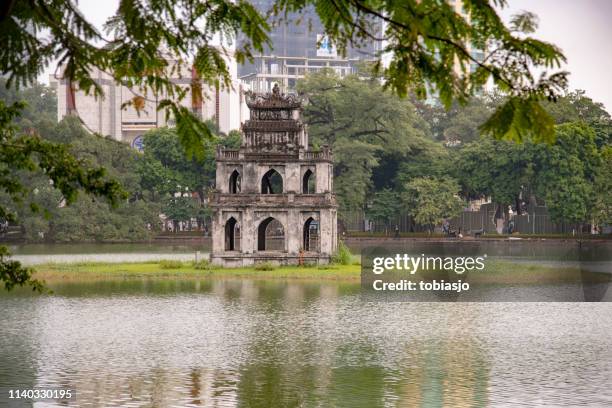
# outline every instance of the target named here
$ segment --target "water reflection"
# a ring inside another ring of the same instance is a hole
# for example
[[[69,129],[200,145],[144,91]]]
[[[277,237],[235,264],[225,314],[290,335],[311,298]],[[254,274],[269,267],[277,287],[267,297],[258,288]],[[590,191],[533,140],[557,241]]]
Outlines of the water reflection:
[[[604,406],[612,402],[612,306],[607,303],[522,303],[475,304],[362,302],[358,285],[243,280],[213,281],[130,280],[124,281],[55,285],[55,296],[36,297],[23,292],[0,297],[4,317],[0,323],[0,386],[69,385],[78,388],[76,406],[104,406],[303,407],[447,406],[451,407],[523,404]]]

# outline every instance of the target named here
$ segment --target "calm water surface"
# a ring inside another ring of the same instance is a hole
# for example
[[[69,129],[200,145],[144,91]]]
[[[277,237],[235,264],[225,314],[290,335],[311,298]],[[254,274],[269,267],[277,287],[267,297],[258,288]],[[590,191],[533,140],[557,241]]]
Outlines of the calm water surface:
[[[206,256],[210,250],[210,244],[189,243],[181,244],[170,244],[162,242],[154,242],[152,243],[121,243],[117,244],[107,243],[61,244],[30,244],[9,246],[9,250],[13,255],[13,259],[17,260],[26,265],[35,265],[49,263],[109,262],[113,263],[128,262],[140,262],[172,259],[184,261],[193,261],[198,251],[200,256]]]
[[[585,406],[600,407],[612,405],[612,303],[364,303],[357,285],[350,284],[236,280],[216,281],[129,280],[109,282],[64,284],[54,287],[54,296],[35,296],[22,292],[0,295],[0,387],[58,385],[77,387],[78,400],[72,404],[81,406],[206,407],[339,407]]]

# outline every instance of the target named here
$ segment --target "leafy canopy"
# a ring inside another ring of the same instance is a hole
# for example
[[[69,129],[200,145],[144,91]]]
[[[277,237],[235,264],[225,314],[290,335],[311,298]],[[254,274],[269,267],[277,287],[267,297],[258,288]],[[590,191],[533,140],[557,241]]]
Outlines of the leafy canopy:
[[[574,223],[588,222],[597,198],[601,197],[600,193],[593,190],[596,180],[605,170],[602,166],[601,155],[597,148],[595,141],[595,132],[587,124],[580,122],[572,122],[557,126],[558,137],[555,144],[551,145],[534,146],[537,177],[534,179],[535,190],[538,196],[544,199],[549,212],[554,220],[563,220]],[[608,172],[607,177],[612,175]]]
[[[425,133],[426,123],[417,116],[415,109],[408,99],[402,99],[385,90],[375,78],[364,80],[357,75],[350,75],[342,78],[328,69],[309,75],[298,83],[298,91],[309,99],[303,111],[304,120],[308,124],[310,141],[315,146],[326,144],[331,146],[334,152],[335,189],[342,209],[360,209],[364,207],[368,191],[371,187],[371,178],[373,170],[381,164],[381,157],[388,153],[404,154],[421,148],[426,144]]]
[[[8,77],[9,85],[31,85],[53,60],[58,59],[64,70],[60,74],[85,92],[102,95],[102,89],[90,75],[96,67],[137,92],[132,103],[138,107],[149,92],[161,96],[159,108],[175,118],[180,139],[189,155],[202,155],[204,151],[201,141],[212,134],[180,101],[188,92],[200,92],[201,84],[198,80],[186,87],[170,80],[171,74],[188,75],[193,71],[205,84],[230,87],[226,48],[217,45],[219,37],[228,45],[240,31],[243,40],[233,54],[239,63],[249,59],[269,43],[267,20],[247,0],[174,0],[122,0],[116,12],[105,24],[105,32],[99,32],[83,15],[72,1],[65,0],[24,2],[7,0],[0,9],[0,40],[5,45],[0,52],[0,70]],[[495,9],[506,6],[506,0],[463,0],[463,13],[458,13],[449,2],[442,0],[345,0],[277,0],[272,10],[281,17],[313,6],[331,40],[341,52],[352,46],[358,47],[366,41],[384,40],[384,50],[373,56],[386,87],[403,97],[411,90],[423,99],[428,93],[437,95],[448,108],[454,100],[464,103],[490,81],[510,97],[483,126],[482,130],[499,138],[552,140],[554,133],[550,117],[537,102],[543,99],[554,100],[566,84],[566,72],[548,74],[546,70],[558,68],[566,59],[557,47],[529,36],[537,24],[536,16],[526,13],[516,16],[507,27]],[[382,60],[384,54],[390,55],[390,63],[383,67]],[[475,49],[483,50],[483,57],[476,56]],[[537,77],[534,67],[542,69]]]
[[[379,191],[374,194],[371,202],[366,210],[367,217],[384,222],[385,226],[389,226],[391,221],[396,218],[400,211],[402,203],[399,194],[387,188],[386,188]]]
[[[279,0],[275,9],[277,13],[300,10],[307,5],[313,5],[331,38],[340,50],[371,40],[384,40],[386,44],[381,53],[390,55],[390,64],[383,66],[380,54],[375,68],[384,76],[385,86],[403,97],[413,91],[420,99],[435,93],[448,109],[455,99],[463,104],[490,81],[510,98],[482,125],[482,131],[495,137],[519,141],[530,138],[536,140],[552,141],[554,137],[552,120],[539,103],[540,99],[554,100],[567,84],[567,72],[557,72],[550,74],[546,70],[559,68],[566,59],[561,51],[553,45],[536,39],[530,36],[537,25],[537,17],[530,13],[523,13],[513,18],[509,27],[504,24],[494,7],[506,7],[506,0],[462,0],[464,14],[456,12],[455,6],[444,0],[349,0],[340,2],[333,0]],[[386,23],[383,34],[377,28],[380,21]],[[482,50],[483,56],[476,55],[475,50]]]
[[[205,150],[202,141],[212,136],[210,130],[188,109],[179,103],[189,91],[196,92],[202,87],[198,81],[187,87],[169,80],[173,76],[188,76],[193,71],[204,83],[224,87],[230,86],[230,77],[226,60],[228,53],[224,48],[215,46],[215,38],[233,38],[240,30],[247,40],[242,48],[232,53],[239,63],[252,56],[253,50],[262,51],[262,45],[268,41],[266,32],[268,28],[266,21],[248,1],[211,0],[206,2],[191,0],[151,0],[147,1],[121,0],[116,13],[105,23],[105,32],[98,31],[83,15],[74,2],[66,0],[47,1],[39,0],[28,2],[8,0],[0,10],[0,39],[4,46],[0,52],[0,70],[8,79],[8,86],[31,85],[53,60],[59,59],[57,75],[66,78],[76,88],[97,96],[103,96],[102,87],[91,77],[96,68],[112,76],[116,81],[132,89],[135,98],[130,102],[137,110],[151,93],[159,97],[159,109],[174,118],[180,139],[188,155],[203,156]]]
[[[459,186],[456,180],[447,177],[443,178],[420,177],[414,179],[406,184],[404,192],[402,193],[404,203],[407,207],[409,212],[417,223],[430,226],[430,231],[432,231],[434,226],[442,222],[444,219],[453,217],[459,214],[464,206],[462,201],[459,197]]]

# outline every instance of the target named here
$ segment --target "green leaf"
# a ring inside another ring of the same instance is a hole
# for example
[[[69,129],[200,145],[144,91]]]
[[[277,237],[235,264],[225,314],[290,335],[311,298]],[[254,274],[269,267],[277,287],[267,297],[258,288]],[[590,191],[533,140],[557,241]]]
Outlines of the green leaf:
[[[491,117],[479,128],[484,135],[489,135],[496,139],[520,142],[527,140],[531,140],[537,142],[554,143],[555,137],[554,119],[538,102],[530,99],[527,100],[516,97],[509,99],[495,110]]]

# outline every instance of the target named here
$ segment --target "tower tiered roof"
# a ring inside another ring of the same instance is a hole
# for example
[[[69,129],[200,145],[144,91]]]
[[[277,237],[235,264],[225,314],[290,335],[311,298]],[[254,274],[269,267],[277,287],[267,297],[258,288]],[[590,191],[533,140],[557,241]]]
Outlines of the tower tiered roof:
[[[244,122],[242,126],[243,136],[243,147],[250,152],[263,152],[268,153],[281,152],[289,154],[297,154],[298,150],[308,150],[308,139],[305,125],[299,120],[302,102],[298,96],[291,94],[282,94],[276,84],[272,93],[262,94],[248,93],[247,98],[247,104],[250,109],[250,119]]]

